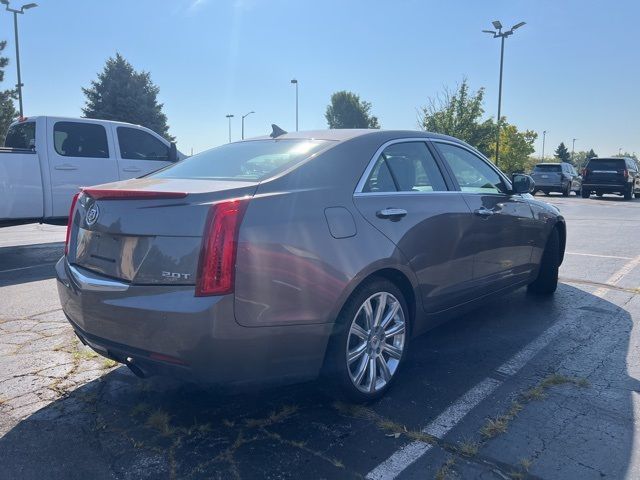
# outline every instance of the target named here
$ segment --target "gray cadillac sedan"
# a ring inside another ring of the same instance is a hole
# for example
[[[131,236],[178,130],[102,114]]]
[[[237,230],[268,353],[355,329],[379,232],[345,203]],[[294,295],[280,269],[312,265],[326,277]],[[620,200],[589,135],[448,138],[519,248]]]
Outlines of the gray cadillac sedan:
[[[138,375],[166,374],[195,381],[233,383],[264,381],[288,382],[317,377],[321,372],[353,400],[367,401],[380,397],[391,386],[406,356],[412,338],[480,302],[523,286],[538,294],[554,293],[565,248],[566,226],[557,209],[532,197],[533,181],[523,174],[508,178],[474,148],[452,137],[413,131],[339,130],[287,133],[275,128],[272,136],[233,143],[203,152],[143,178],[83,189],[75,198],[71,210],[64,257],[57,264],[58,291],[63,309],[80,339],[100,354],[127,365]]]

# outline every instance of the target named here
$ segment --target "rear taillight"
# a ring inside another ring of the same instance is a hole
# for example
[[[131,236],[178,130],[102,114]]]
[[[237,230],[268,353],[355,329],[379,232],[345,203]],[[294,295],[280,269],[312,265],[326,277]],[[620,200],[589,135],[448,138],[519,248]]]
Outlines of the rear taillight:
[[[222,295],[233,292],[234,284],[235,263],[237,251],[237,238],[240,225],[248,203],[248,200],[233,200],[215,204],[211,206],[207,219],[204,230],[199,262],[195,293],[196,296]]]
[[[625,179],[628,178],[629,174],[628,170],[626,168],[623,172],[623,175]]]
[[[67,224],[64,255],[67,255],[69,246],[70,237],[73,221],[73,216],[75,209],[76,204],[80,193],[76,193],[73,197],[72,200],[69,213]]]
[[[587,168],[583,168],[581,174],[582,172],[582,176],[585,177],[590,173],[588,169]]]
[[[188,194],[184,192],[170,192],[156,191],[134,190],[112,189],[102,189],[84,188],[82,191],[96,200],[132,200],[155,199],[172,199],[185,198]]]

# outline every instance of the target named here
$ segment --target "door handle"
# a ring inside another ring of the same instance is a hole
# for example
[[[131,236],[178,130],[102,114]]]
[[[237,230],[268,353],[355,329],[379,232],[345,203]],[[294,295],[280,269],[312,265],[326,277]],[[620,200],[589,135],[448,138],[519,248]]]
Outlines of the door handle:
[[[474,211],[474,214],[481,217],[486,218],[487,218],[495,214],[496,213],[492,210],[485,207],[482,207]]]
[[[79,168],[75,165],[66,163],[65,164],[57,165],[53,168],[57,170],[69,171],[73,170],[77,170]]]
[[[403,209],[397,208],[386,208],[376,212],[376,216],[380,218],[390,219],[396,221],[403,217],[407,215],[407,211]]]
[[[122,171],[129,172],[140,172],[141,170],[140,168],[134,167],[127,167],[122,169],[124,170]]]

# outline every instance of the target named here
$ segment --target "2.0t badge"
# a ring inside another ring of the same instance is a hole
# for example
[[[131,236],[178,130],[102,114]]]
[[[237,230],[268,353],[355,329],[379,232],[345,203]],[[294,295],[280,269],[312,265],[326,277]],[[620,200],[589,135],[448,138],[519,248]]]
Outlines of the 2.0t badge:
[[[87,226],[91,226],[95,224],[99,216],[100,211],[97,203],[93,202],[89,207],[86,214],[85,219]]]

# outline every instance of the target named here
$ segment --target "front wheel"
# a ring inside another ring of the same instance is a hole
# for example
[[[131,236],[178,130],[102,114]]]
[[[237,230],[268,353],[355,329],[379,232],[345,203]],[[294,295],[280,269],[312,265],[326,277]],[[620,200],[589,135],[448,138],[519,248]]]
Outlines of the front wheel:
[[[408,345],[408,309],[403,295],[397,286],[385,279],[376,279],[358,288],[344,307],[337,320],[336,329],[330,343],[327,354],[327,372],[343,393],[352,400],[359,402],[367,402],[381,398],[390,387],[397,376],[398,371],[405,358]]]
[[[590,196],[590,191],[583,188],[582,187],[581,193],[581,197],[584,198],[589,198]]]
[[[537,278],[528,286],[528,290],[533,293],[544,295],[550,295],[554,293],[557,288],[560,259],[560,240],[558,231],[555,227],[549,236],[541,261]]]
[[[624,193],[624,199],[627,200],[631,200],[633,192],[633,186],[630,185]]]

